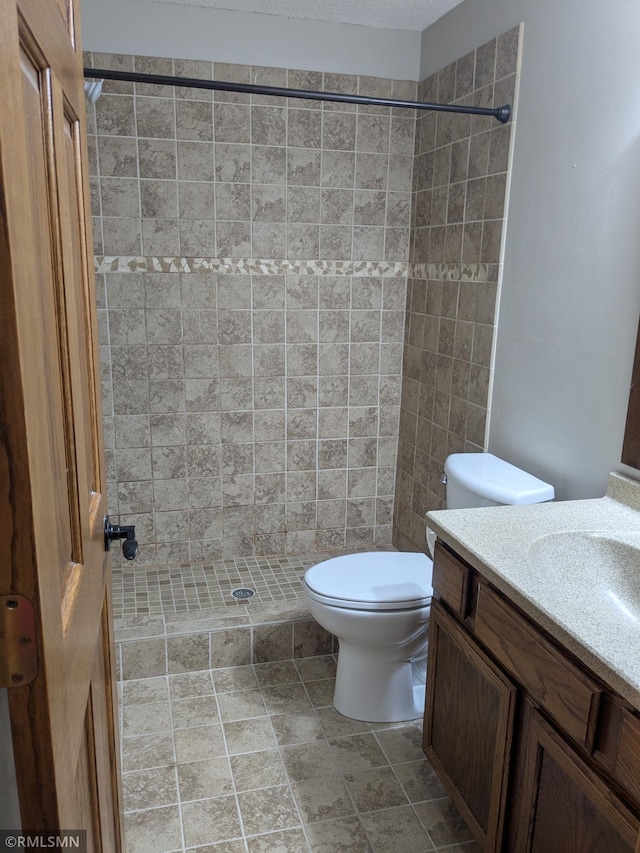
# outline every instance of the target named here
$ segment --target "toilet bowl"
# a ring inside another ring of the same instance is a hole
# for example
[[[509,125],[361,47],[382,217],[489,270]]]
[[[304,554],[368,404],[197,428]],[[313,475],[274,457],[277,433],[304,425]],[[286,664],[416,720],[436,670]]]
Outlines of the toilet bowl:
[[[344,555],[326,560],[307,570],[303,583],[304,596],[316,621],[340,641],[333,707],[345,716],[371,722],[394,722],[419,718],[424,710],[427,633],[432,592],[432,562],[424,553],[377,551]],[[487,452],[450,455],[445,463],[448,508],[454,509],[543,502],[554,499],[554,487]],[[430,553],[436,535],[426,529]]]
[[[432,590],[431,585],[432,561],[422,553],[383,551],[348,554],[327,560],[307,570],[303,583],[304,594],[313,616],[319,624],[339,638],[339,653],[333,706],[346,717],[373,722],[392,722],[414,719],[422,715],[424,709],[427,633]]]

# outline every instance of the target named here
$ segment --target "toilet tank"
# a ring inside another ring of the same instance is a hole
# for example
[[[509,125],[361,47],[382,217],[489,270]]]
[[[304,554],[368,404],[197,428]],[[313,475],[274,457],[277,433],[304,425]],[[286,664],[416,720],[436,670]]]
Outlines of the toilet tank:
[[[446,499],[448,509],[504,505],[522,505],[548,501],[554,499],[554,487],[549,484],[489,453],[459,453],[450,455],[445,462],[445,471],[447,479]]]

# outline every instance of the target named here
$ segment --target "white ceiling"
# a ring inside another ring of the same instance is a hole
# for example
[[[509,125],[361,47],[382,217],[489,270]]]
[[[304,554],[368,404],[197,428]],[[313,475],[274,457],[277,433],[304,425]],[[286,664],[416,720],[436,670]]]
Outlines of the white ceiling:
[[[264,14],[317,21],[363,25],[378,28],[417,31],[422,31],[463,0],[153,0],[151,1],[179,5],[186,5]]]

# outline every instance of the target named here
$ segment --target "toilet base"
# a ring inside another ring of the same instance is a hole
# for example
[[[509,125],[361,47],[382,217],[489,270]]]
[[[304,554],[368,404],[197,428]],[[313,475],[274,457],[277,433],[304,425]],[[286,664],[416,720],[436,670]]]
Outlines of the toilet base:
[[[386,662],[371,654],[371,650],[347,644],[341,641],[333,704],[336,710],[346,717],[367,722],[398,722],[416,719],[423,715],[425,703],[425,679],[416,676],[415,663],[410,660]]]

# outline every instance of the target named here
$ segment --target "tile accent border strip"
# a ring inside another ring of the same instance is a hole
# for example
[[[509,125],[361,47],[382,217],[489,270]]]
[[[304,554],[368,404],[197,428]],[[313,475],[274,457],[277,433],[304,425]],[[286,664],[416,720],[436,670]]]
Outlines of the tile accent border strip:
[[[95,273],[138,273],[142,272],[163,273],[198,273],[279,275],[286,274],[331,276],[342,275],[367,277],[398,276],[407,276],[409,269],[407,262],[306,260],[234,258],[200,257],[196,258],[174,257],[95,256],[94,261]]]
[[[408,272],[409,278],[445,281],[486,282],[495,280],[495,272],[497,265],[488,263],[469,263],[465,264],[455,263],[420,263],[411,265]]]
[[[265,275],[317,275],[321,276],[398,277],[407,276],[411,278],[450,281],[485,282],[495,280],[495,264],[483,263],[464,264],[432,263],[409,264],[405,262],[305,260],[200,257],[112,256],[94,256],[94,269],[96,274],[113,273],[208,273],[246,275],[252,274]]]

